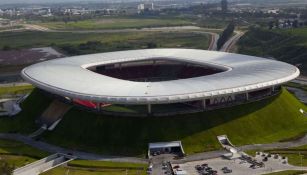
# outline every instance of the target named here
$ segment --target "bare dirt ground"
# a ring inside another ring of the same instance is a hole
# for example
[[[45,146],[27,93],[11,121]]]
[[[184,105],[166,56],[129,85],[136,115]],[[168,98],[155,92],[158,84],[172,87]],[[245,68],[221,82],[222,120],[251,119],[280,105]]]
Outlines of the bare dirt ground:
[[[10,65],[18,65],[31,64],[37,62],[43,61],[56,58],[62,57],[65,56],[54,49],[50,47],[44,47],[42,48],[25,49],[19,50],[14,50],[4,51],[0,51],[0,66]]]
[[[21,77],[20,76],[20,71],[25,67],[32,64],[43,61],[64,57],[64,55],[60,53],[51,47],[44,47],[40,48],[24,49],[18,50],[0,51],[0,83],[4,83],[17,82],[22,81]]]

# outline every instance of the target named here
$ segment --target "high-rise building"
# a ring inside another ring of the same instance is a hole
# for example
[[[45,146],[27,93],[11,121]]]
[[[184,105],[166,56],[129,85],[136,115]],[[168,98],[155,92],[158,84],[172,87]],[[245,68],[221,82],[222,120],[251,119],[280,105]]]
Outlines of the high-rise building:
[[[221,2],[221,6],[222,12],[227,12],[228,10],[228,4],[227,0],[222,0]]]
[[[138,12],[139,13],[141,13],[145,11],[150,11],[154,10],[154,3],[142,3],[137,6]]]

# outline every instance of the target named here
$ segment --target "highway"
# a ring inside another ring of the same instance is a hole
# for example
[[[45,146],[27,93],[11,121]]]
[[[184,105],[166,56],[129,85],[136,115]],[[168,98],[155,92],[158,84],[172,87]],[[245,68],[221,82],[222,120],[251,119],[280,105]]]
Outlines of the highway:
[[[225,52],[231,52],[231,49],[236,45],[239,40],[245,33],[246,32],[239,31],[235,31],[235,35],[230,38],[222,47],[220,50],[220,51]]]

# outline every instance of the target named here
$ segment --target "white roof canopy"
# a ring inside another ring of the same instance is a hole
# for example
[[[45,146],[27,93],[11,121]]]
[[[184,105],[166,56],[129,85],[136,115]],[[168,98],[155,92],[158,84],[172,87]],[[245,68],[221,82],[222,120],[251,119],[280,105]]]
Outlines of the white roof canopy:
[[[236,93],[241,93],[284,83],[293,79],[299,76],[299,70],[295,67],[286,63],[257,57],[235,54],[202,50],[186,49],[148,49],[144,50],[139,50],[112,52],[106,53],[77,56],[47,61],[30,66],[26,68],[22,71],[22,77],[34,85],[52,93],[67,97],[98,102],[104,102],[122,104],[153,104],[172,103],[185,101],[189,101]],[[137,82],[119,79],[99,74],[86,69],[91,66],[131,61],[148,60],[154,58],[162,58],[215,66],[222,67],[228,70],[223,72],[206,76],[184,79],[156,82]]]

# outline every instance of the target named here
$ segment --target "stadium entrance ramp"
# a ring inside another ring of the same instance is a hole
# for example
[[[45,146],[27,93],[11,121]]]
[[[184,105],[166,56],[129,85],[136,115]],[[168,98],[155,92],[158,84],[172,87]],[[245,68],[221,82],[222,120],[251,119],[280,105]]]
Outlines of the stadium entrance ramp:
[[[27,165],[23,167],[15,169],[12,174],[15,175],[37,175],[59,166],[67,163],[77,158],[75,158],[75,157],[63,154],[57,153],[58,154],[54,154]]]

